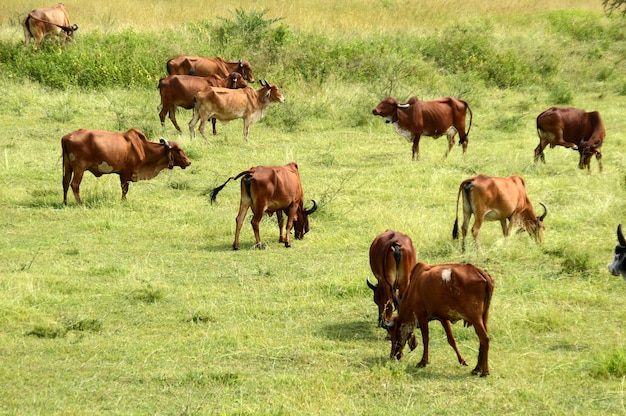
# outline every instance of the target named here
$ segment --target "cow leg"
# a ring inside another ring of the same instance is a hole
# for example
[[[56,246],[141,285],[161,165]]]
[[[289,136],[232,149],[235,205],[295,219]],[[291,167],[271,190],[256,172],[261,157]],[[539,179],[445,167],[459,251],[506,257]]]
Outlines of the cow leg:
[[[293,225],[294,218],[296,217],[297,213],[298,206],[296,204],[292,204],[292,206],[289,211],[287,217],[287,223],[285,233],[285,239],[284,243],[287,248],[291,247],[290,242],[290,236]]]
[[[83,177],[84,171],[78,170],[74,172],[74,176],[71,182],[71,186],[77,203],[78,205],[82,205],[82,202],[79,193],[79,188]]]
[[[70,184],[72,177],[72,169],[69,163],[69,160],[66,159],[66,155],[64,153],[63,158],[63,166],[64,170],[63,179],[63,204],[67,206],[67,194]]]
[[[602,160],[602,154],[598,151],[596,151],[596,156],[595,154],[596,159],[598,162],[599,168],[599,172],[602,172],[603,168],[601,158]]]
[[[440,321],[446,333],[448,343],[454,350],[457,356],[459,363],[464,366],[468,366],[466,361],[458,349],[457,344],[452,332],[451,323],[448,319],[444,321]]]
[[[454,127],[450,127],[446,132],[446,134],[448,141],[448,148],[444,156],[445,159],[449,154],[455,143],[454,139],[456,135],[457,131]]]
[[[422,337],[423,349],[423,353],[421,361],[415,366],[419,368],[424,368],[428,363],[429,357],[428,359],[429,352],[428,354],[429,344],[429,333],[428,322],[427,318],[422,314],[418,319],[418,321]]]
[[[412,151],[412,160],[418,161],[419,159],[419,142],[421,137],[417,135],[416,135],[413,140]]]
[[[253,210],[254,213],[252,218],[251,223],[255,237],[256,243],[256,248],[261,249],[266,249],[261,240],[260,233],[260,223],[262,219],[263,215],[265,211],[265,207],[262,207],[262,209],[258,209],[258,207],[254,207]]]
[[[480,341],[480,345],[479,349],[478,360],[476,367],[472,370],[472,374],[478,374],[482,377],[489,375],[488,360],[489,341],[490,341],[486,328],[482,320],[477,320],[479,321],[474,323],[474,327],[477,335]]]
[[[545,148],[545,144],[541,141],[538,145],[534,150],[534,161],[535,163],[540,159],[544,164],[545,162],[545,157],[543,153],[543,149]]]
[[[244,119],[244,128],[243,126],[244,134],[244,140],[246,144],[248,142],[248,138],[249,124],[248,120]]]
[[[172,106],[169,110],[169,117],[172,123],[179,133],[180,134],[182,134],[182,131],[179,126],[176,119],[176,106]],[[162,124],[164,124],[163,122],[162,120]]]
[[[216,118],[213,118],[211,119],[212,123],[212,129],[214,137],[216,134],[217,136],[216,125]]]
[[[474,223],[472,227],[472,232],[475,243],[478,244],[478,234],[483,222],[483,219],[481,215],[474,214],[475,218],[475,219]]]
[[[284,243],[285,241],[284,236],[283,238],[284,222],[283,212],[281,211],[277,211],[276,213],[278,226],[279,228],[279,243]]]
[[[128,191],[131,178],[122,173],[121,175],[120,173],[120,182],[122,190],[122,200],[126,200],[126,195]]]
[[[193,116],[188,125],[190,133],[190,138],[192,141],[195,137],[195,126],[197,123],[199,119],[199,117],[196,110],[194,108]]]
[[[248,209],[250,205],[244,200],[245,196],[243,194],[240,202],[240,206],[238,214],[236,218],[236,227],[235,238],[233,244],[233,250],[239,250],[239,238],[241,229]]]
[[[509,222],[507,225],[507,219],[505,218],[500,220],[502,231],[504,236],[506,237],[510,236],[512,226],[513,222],[512,221],[511,222],[512,218],[509,218]]]
[[[201,134],[205,141],[206,143],[207,139],[205,133],[205,129],[207,120],[203,118],[200,121],[200,123],[199,130]]]

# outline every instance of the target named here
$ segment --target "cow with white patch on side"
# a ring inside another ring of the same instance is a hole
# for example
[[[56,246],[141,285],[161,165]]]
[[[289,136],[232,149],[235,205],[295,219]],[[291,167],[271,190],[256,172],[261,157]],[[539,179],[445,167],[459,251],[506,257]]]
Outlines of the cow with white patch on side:
[[[494,281],[490,274],[483,270],[470,264],[452,264],[430,265],[419,261],[412,270],[409,286],[400,305],[398,315],[382,325],[389,331],[391,343],[390,358],[401,359],[406,343],[411,340],[416,326],[420,328],[423,345],[423,355],[416,367],[425,367],[429,362],[429,321],[436,320],[440,321],[444,327],[448,342],[454,350],[461,365],[467,365],[466,361],[458,349],[451,327],[452,323],[463,320],[466,326],[473,326],[480,343],[477,364],[471,374],[478,374],[482,377],[489,375],[488,356],[490,339],[487,328],[490,305],[494,288]]]
[[[615,254],[613,262],[609,266],[609,271],[612,275],[617,276],[621,275],[626,282],[626,239],[623,234],[621,224],[619,224],[617,228],[617,234],[618,244],[615,248]]]
[[[406,104],[399,103],[394,97],[387,97],[372,110],[373,115],[382,117],[388,123],[392,123],[397,133],[413,143],[412,150],[412,160],[419,160],[419,143],[422,135],[429,136],[435,139],[446,134],[448,141],[448,147],[443,157],[447,157],[455,142],[454,137],[459,134],[459,143],[463,148],[464,156],[468,145],[468,136],[472,123],[472,111],[466,102],[453,97],[447,97],[429,101],[421,101],[416,97],[411,97]],[[470,113],[469,128],[465,130],[466,112]]]
[[[96,130],[79,129],[64,136],[61,141],[62,145],[63,171],[63,203],[67,206],[67,193],[71,185],[77,204],[82,205],[79,189],[85,171],[90,171],[94,176],[99,177],[105,174],[115,173],[119,175],[122,191],[122,199],[126,198],[130,182],[151,179],[158,175],[160,171],[166,168],[173,169],[176,165],[184,169],[191,164],[183,150],[178,143],[161,138],[160,143],[150,142],[140,130],[133,128],[126,132],[120,133]]]

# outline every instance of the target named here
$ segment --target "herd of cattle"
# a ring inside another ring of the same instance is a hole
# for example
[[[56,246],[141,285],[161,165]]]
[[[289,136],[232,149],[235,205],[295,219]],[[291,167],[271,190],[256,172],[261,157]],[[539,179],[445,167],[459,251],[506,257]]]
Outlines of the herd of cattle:
[[[367,281],[378,307],[378,325],[386,329],[392,344],[391,357],[400,358],[407,341],[412,351],[418,345],[413,332],[418,325],[422,335],[423,355],[418,367],[428,364],[428,321],[440,320],[460,364],[468,365],[457,347],[450,324],[462,319],[467,326],[473,326],[480,341],[478,362],[472,374],[489,375],[488,362],[489,338],[487,328],[489,309],[495,282],[486,271],[469,264],[430,265],[416,261],[415,249],[409,236],[393,230],[388,230],[374,238],[369,250],[370,266],[379,283]],[[191,139],[198,120],[203,137],[206,122],[211,118],[216,135],[215,121],[244,120],[244,138],[247,142],[249,126],[263,117],[268,107],[286,100],[275,84],[260,80],[261,88],[255,90],[247,84],[255,82],[250,63],[243,60],[228,62],[218,57],[210,58],[179,56],[166,62],[168,76],[158,81],[161,100],[160,120],[164,129],[166,113],[177,130],[181,132],[175,117],[177,107],[194,110],[189,125]],[[178,143],[161,139],[160,143],[150,142],[141,131],[133,128],[122,133],[80,129],[62,137],[63,175],[63,203],[67,205],[67,193],[71,185],[77,204],[81,204],[79,189],[84,172],[88,170],[96,176],[113,173],[119,174],[124,200],[130,183],[153,178],[163,169],[178,166],[184,169],[191,163]],[[276,215],[279,228],[279,241],[289,248],[292,227],[298,240],[310,230],[309,217],[319,205],[312,199],[312,208],[306,208],[297,164],[292,162],[284,166],[256,166],[229,178],[210,193],[212,202],[229,181],[240,179],[241,194],[233,249],[238,250],[240,232],[249,208],[254,212],[251,222],[258,248],[263,248],[258,225],[265,214]],[[461,181],[457,197],[457,216],[453,229],[453,238],[458,238],[458,201],[463,200],[462,249],[472,214],[475,220],[471,230],[476,242],[483,221],[500,221],[504,236],[509,236],[515,225],[526,231],[538,242],[542,242],[547,207],[542,203],[543,213],[538,217],[527,194],[523,178],[519,176],[499,177],[480,175]],[[446,157],[454,145],[457,133],[465,155],[473,113],[466,102],[452,97],[423,102],[412,96],[406,104],[387,96],[371,112],[393,124],[397,133],[411,142],[413,159],[419,159],[419,142],[422,135],[434,137],[447,136],[448,142]],[[571,108],[552,107],[538,115],[536,122],[539,144],[534,151],[534,160],[545,162],[543,151],[547,145],[569,147],[579,152],[579,168],[590,170],[591,157],[595,156],[601,171],[601,147],[606,136],[600,113]],[[70,39],[78,27],[70,24],[63,3],[54,7],[32,11],[24,21],[25,47],[34,37],[36,47],[46,35],[56,35]],[[609,271],[626,279],[626,242],[620,224],[617,229],[618,244]],[[471,117],[466,131],[466,113]],[[283,214],[287,217],[286,229]]]

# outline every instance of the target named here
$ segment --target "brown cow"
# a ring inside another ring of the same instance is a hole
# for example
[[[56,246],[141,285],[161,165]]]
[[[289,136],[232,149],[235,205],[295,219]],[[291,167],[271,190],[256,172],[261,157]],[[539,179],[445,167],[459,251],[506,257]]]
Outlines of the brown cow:
[[[621,224],[619,224],[617,228],[617,234],[618,244],[615,248],[615,254],[613,262],[608,266],[609,271],[612,275],[617,276],[621,275],[626,282],[626,239],[623,234]]]
[[[241,195],[239,212],[236,219],[236,231],[233,246],[234,251],[239,249],[239,234],[248,209],[252,206],[253,216],[251,223],[255,235],[256,243],[255,247],[263,249],[259,231],[259,224],[265,212],[270,216],[276,212],[279,229],[279,242],[283,242],[286,247],[290,247],[290,233],[293,225],[295,232],[295,239],[302,239],[310,229],[308,216],[317,210],[318,205],[316,201],[312,199],[313,205],[309,210],[304,208],[303,193],[297,164],[292,162],[284,166],[256,166],[231,177],[222,185],[213,189],[211,193],[211,203],[215,202],[217,195],[230,180],[236,180],[241,177]],[[285,235],[283,237],[283,229],[284,223],[282,215],[283,211],[287,216],[287,223]]]
[[[76,24],[70,26],[70,21],[63,3],[58,3],[55,7],[39,9],[35,9],[30,12],[23,23],[23,27],[25,39],[24,44],[26,48],[29,44],[31,39],[34,39],[34,49],[36,50],[44,37],[49,36],[58,36],[62,38],[64,44],[74,36],[74,32],[79,29]]]
[[[160,143],[150,142],[140,130],[134,128],[122,133],[103,131],[79,129],[62,137],[63,177],[63,203],[67,206],[67,194],[70,183],[78,205],[82,205],[79,193],[79,188],[85,171],[89,171],[97,177],[107,174],[114,173],[119,174],[122,190],[122,199],[126,199],[129,183],[153,178],[163,169],[178,166],[184,169],[191,164],[183,150],[176,142],[169,142],[161,137]]]
[[[423,357],[416,367],[425,367],[428,363],[429,332],[428,323],[433,319],[441,322],[445,330],[448,342],[455,351],[459,364],[468,365],[458,349],[450,324],[462,319],[466,326],[473,326],[480,341],[477,366],[472,370],[472,374],[478,374],[482,377],[489,375],[488,361],[489,337],[487,329],[489,309],[494,287],[494,280],[487,272],[470,264],[453,264],[431,265],[420,262],[413,268],[409,286],[400,305],[398,315],[382,325],[389,331],[392,346],[389,358],[401,359],[406,342],[411,340],[415,326],[420,327],[423,344]]]
[[[276,103],[282,103],[285,99],[277,85],[261,81],[262,88],[255,90],[250,87],[235,90],[215,87],[210,87],[198,92],[194,97],[194,113],[189,125],[191,140],[195,137],[194,125],[200,120],[199,131],[206,140],[204,132],[206,121],[211,118],[215,118],[225,123],[240,118],[244,120],[244,138],[247,143],[249,126],[258,121],[263,117],[268,107]]]
[[[161,99],[161,110],[159,115],[163,129],[165,128],[165,117],[169,112],[169,118],[179,133],[182,133],[175,116],[177,106],[187,109],[193,109],[193,97],[199,91],[207,87],[217,87],[234,89],[239,88],[243,88],[248,85],[240,73],[234,72],[224,77],[215,74],[207,77],[202,77],[187,75],[171,75],[159,80],[159,88]],[[213,134],[216,135],[216,120],[212,118]]]
[[[451,97],[446,97],[431,101],[421,101],[416,97],[411,97],[407,104],[400,104],[394,97],[386,97],[372,112],[375,116],[382,116],[388,123],[393,123],[397,133],[413,143],[412,150],[412,159],[419,160],[419,143],[422,135],[430,136],[436,139],[445,134],[448,139],[448,146],[444,158],[448,155],[454,144],[454,136],[459,133],[459,143],[463,148],[463,154],[465,154],[468,146],[468,136],[472,123],[472,112],[467,102]],[[465,131],[466,111],[470,112],[469,130]]]
[[[378,321],[380,327],[384,321],[389,321],[392,316],[393,308],[399,304],[409,283],[411,271],[416,261],[416,253],[411,238],[403,233],[392,230],[388,230],[376,236],[370,246],[369,255],[370,266],[373,273],[378,280],[378,284],[374,285],[368,278],[367,283],[374,293],[374,301],[377,305],[379,310]],[[399,297],[395,292],[399,291]]]
[[[473,213],[475,220],[471,231],[476,242],[478,238],[478,234],[484,220],[491,221],[499,220],[505,237],[510,235],[513,226],[517,224],[539,242],[543,242],[544,220],[547,214],[547,207],[541,202],[545,212],[539,217],[537,217],[526,192],[525,184],[522,177],[515,175],[507,177],[499,177],[479,175],[463,181],[460,186],[457,197],[456,218],[453,229],[453,238],[458,240],[458,215],[459,197],[463,194],[463,210],[464,218],[462,228],[462,234],[463,238],[462,247],[465,248],[465,240],[470,219]]]
[[[534,161],[540,160],[545,163],[543,151],[548,144],[553,148],[558,145],[578,150],[580,155],[578,168],[582,169],[586,167],[590,173],[590,162],[593,155],[597,158],[600,172],[602,169],[602,155],[600,150],[605,138],[605,129],[600,115],[597,111],[589,112],[574,108],[552,107],[538,115],[536,122],[537,131],[540,141],[534,152]]]
[[[224,77],[233,72],[237,72],[241,74],[247,82],[254,83],[254,77],[250,63],[248,61],[240,60],[236,62],[228,62],[220,57],[208,58],[193,56],[178,56],[171,59],[167,62],[167,71],[169,75],[184,75],[207,76],[215,74]]]

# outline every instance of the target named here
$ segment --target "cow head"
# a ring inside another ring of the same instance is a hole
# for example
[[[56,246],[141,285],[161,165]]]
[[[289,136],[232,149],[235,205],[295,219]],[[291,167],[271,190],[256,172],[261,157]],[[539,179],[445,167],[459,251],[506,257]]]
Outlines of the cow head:
[[[601,159],[601,154],[599,150],[603,142],[600,139],[597,143],[593,143],[590,141],[583,141],[578,145],[578,149],[580,156],[578,168],[580,169],[590,169],[590,161],[595,153],[597,159]]]
[[[386,120],[386,123],[389,123],[397,121],[397,109],[399,108],[403,109],[408,108],[409,104],[401,104],[394,98],[389,96],[379,103],[372,111],[374,116],[379,116]]]
[[[160,138],[160,142],[164,147],[166,151],[166,155],[168,159],[168,168],[173,170],[173,167],[178,166],[184,169],[192,163],[190,161],[183,150],[178,143],[173,141],[169,143],[165,138]]]
[[[615,256],[613,261],[608,267],[609,271],[612,275],[617,276],[621,274],[624,280],[626,280],[626,239],[622,232],[621,224],[619,224],[617,228],[617,232],[618,244],[615,248]]]
[[[265,88],[266,91],[262,101],[269,102],[269,104],[280,103],[284,103],[285,99],[281,91],[277,85],[267,82],[267,80],[259,80],[261,86]]]
[[[368,286],[373,292],[373,301],[378,307],[379,312],[378,317],[378,327],[382,327],[384,323],[392,318],[393,308],[392,298],[388,290],[388,285],[384,285],[380,286],[371,282],[368,276],[367,281]]]
[[[240,73],[236,72],[231,72],[228,77],[229,83],[228,88],[233,89],[246,88],[247,84],[244,78]]]
[[[390,358],[395,358],[399,360],[403,357],[403,349],[408,341],[411,352],[417,347],[417,341],[413,332],[415,325],[404,322],[398,322],[398,317],[394,316],[390,322],[384,321],[382,327],[387,330],[391,344]]]
[[[540,216],[535,218],[533,221],[527,222],[521,226],[538,242],[543,244],[544,238],[544,233],[545,229],[544,220],[548,213],[547,206],[542,202],[539,203],[543,207],[544,213]]]
[[[313,205],[310,209],[305,209],[303,205],[299,208],[298,213],[294,221],[294,230],[296,239],[303,239],[304,235],[305,234],[310,231],[310,227],[309,220],[308,216],[316,211],[318,207],[318,203],[314,200],[311,200]]]
[[[246,61],[240,59],[239,62],[238,68],[238,72],[242,75],[245,80],[251,83],[255,82],[254,76],[252,71],[250,63]]]

